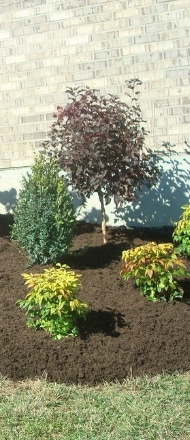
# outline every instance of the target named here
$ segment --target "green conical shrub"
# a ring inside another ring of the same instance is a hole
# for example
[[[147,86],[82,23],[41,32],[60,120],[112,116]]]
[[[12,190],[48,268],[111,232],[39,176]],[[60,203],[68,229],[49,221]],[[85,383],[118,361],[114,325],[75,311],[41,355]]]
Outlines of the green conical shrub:
[[[47,163],[43,155],[39,155],[35,160],[30,172],[23,178],[21,188],[14,212],[14,223],[12,229],[11,236],[12,240],[17,241],[23,249],[27,250],[29,266],[35,263],[45,264],[48,263],[55,263],[67,253],[72,241],[75,221],[75,215],[70,194],[64,181],[59,175],[59,168],[57,163],[53,158]]]

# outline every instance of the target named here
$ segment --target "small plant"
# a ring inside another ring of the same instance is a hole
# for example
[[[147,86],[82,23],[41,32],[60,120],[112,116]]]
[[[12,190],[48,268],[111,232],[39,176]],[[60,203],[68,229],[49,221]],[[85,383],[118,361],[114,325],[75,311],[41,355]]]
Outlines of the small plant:
[[[174,278],[175,277],[180,277],[186,275],[190,276],[186,270],[184,262],[178,258],[177,252],[175,251],[174,246],[170,243],[158,244],[154,242],[147,243],[148,244],[124,251],[122,254],[122,260],[124,263],[120,273],[122,277],[126,280],[134,276],[136,286],[140,288],[140,293],[150,301],[159,301],[164,300],[169,302],[176,298],[182,298],[183,294],[183,290]]]
[[[185,205],[182,207],[183,211],[179,221],[175,223],[176,226],[173,233],[173,242],[177,244],[177,249],[179,253],[187,257],[190,257],[190,205]]]
[[[33,327],[37,330],[42,329],[48,332],[53,339],[59,339],[63,337],[74,336],[78,336],[77,319],[79,317],[85,318],[88,311],[88,307],[86,303],[81,302],[77,299],[76,295],[78,287],[81,286],[79,279],[81,275],[77,274],[71,270],[69,266],[57,263],[56,267],[44,269],[43,273],[37,274],[29,274],[23,273],[22,275],[25,280],[25,284],[30,288],[30,292],[26,296],[24,300],[18,300],[17,302],[21,308],[26,308],[27,324],[29,327]]]
[[[37,263],[43,264],[50,263],[54,263],[65,254],[68,252],[73,236],[73,230],[75,223],[75,216],[71,198],[64,181],[59,175],[59,168],[54,158],[47,162],[43,156],[39,155],[35,160],[30,172],[23,179],[22,186],[14,212],[14,222],[11,234],[11,238],[19,243],[28,253],[28,266]]]

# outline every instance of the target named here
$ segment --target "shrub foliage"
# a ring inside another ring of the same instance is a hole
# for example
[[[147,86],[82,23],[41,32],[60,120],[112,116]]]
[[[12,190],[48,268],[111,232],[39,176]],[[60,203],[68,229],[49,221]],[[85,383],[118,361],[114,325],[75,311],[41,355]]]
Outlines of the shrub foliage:
[[[14,212],[14,222],[11,234],[12,239],[18,242],[27,252],[29,265],[36,263],[45,264],[49,262],[55,262],[67,252],[71,243],[73,236],[73,229],[75,222],[75,216],[70,195],[64,181],[59,176],[59,168],[53,157],[48,163],[42,155],[35,158],[35,162],[27,176],[23,178],[22,185]]]
[[[42,329],[48,332],[53,339],[58,339],[69,336],[78,336],[77,318],[80,317],[85,318],[88,311],[88,307],[86,303],[80,302],[77,298],[77,288],[81,285],[79,280],[80,275],[71,270],[69,266],[58,264],[55,267],[44,269],[43,273],[37,274],[22,274],[26,284],[30,290],[25,299],[17,301],[18,305],[22,308],[26,309],[27,321],[27,325],[36,329]]]
[[[176,222],[175,227],[173,234],[173,241],[177,246],[178,251],[183,255],[187,257],[190,257],[190,205],[185,205],[182,207],[183,211],[183,212],[178,222]]]
[[[171,301],[175,298],[182,298],[183,294],[183,290],[176,280],[176,277],[181,277],[185,275],[189,275],[186,269],[183,261],[179,259],[174,247],[171,243],[157,244],[153,242],[148,243],[148,244],[124,251],[122,254],[122,260],[124,263],[120,273],[124,279],[135,278],[135,285],[140,288],[140,293],[150,301],[157,301],[164,300]]]

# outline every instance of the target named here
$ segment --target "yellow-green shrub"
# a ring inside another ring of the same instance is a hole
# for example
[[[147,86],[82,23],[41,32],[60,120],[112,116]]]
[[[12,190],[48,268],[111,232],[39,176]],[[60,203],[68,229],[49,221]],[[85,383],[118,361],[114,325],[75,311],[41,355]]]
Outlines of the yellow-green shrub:
[[[190,205],[184,205],[183,207],[182,205],[183,212],[178,222],[175,223],[175,228],[173,234],[173,242],[177,244],[177,248],[179,252],[183,255],[187,257],[190,257]]]
[[[120,274],[126,280],[132,277],[135,278],[135,283],[137,287],[139,287],[141,294],[151,301],[157,301],[164,300],[171,301],[175,298],[182,298],[183,294],[183,290],[179,285],[175,278],[176,277],[180,277],[185,275],[189,275],[186,270],[184,262],[178,258],[177,252],[175,251],[174,246],[170,243],[158,244],[154,242],[147,243],[148,244],[127,250],[122,252],[122,261],[124,262]]]
[[[18,300],[17,302],[21,308],[26,309],[27,321],[27,325],[36,329],[43,329],[47,331],[53,339],[59,339],[68,336],[75,336],[78,334],[77,321],[77,317],[85,317],[88,312],[88,308],[87,304],[79,301],[76,296],[78,287],[81,286],[80,279],[81,275],[77,274],[67,265],[62,265],[58,263],[55,267],[44,269],[43,273],[37,274],[29,274],[23,273],[22,275],[25,281],[25,285],[30,289],[24,300]]]

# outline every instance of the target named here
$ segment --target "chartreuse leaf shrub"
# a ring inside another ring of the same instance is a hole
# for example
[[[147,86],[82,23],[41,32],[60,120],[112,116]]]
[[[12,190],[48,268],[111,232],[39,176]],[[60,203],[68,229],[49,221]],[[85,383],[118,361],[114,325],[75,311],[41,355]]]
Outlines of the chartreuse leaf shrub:
[[[36,263],[44,264],[49,263],[56,263],[62,256],[68,252],[73,236],[73,230],[75,223],[75,214],[72,204],[72,200],[65,183],[59,175],[59,168],[57,162],[52,158],[48,163],[43,156],[39,155],[35,160],[30,172],[22,179],[22,185],[14,212],[14,222],[11,234],[12,240],[16,241],[27,251],[28,257],[28,265],[32,265]]]
[[[27,323],[28,327],[33,327],[37,330],[42,329],[49,333],[52,339],[59,339],[63,337],[74,336],[78,336],[77,318],[80,317],[85,318],[88,311],[88,307],[86,303],[80,302],[77,298],[77,289],[81,286],[80,279],[81,275],[76,273],[68,266],[57,263],[55,267],[47,268],[40,274],[32,274],[23,273],[22,276],[25,280],[25,284],[30,290],[24,300],[18,300],[17,303],[20,307],[26,309]]]
[[[175,251],[173,244],[169,243],[159,244],[153,242],[148,243],[148,244],[130,249],[126,251],[123,251],[122,256],[123,266],[120,273],[124,280],[128,280],[130,278],[135,278],[135,283],[138,288],[139,286],[140,293],[150,301],[160,301],[164,300],[169,302],[176,298],[182,298],[183,294],[183,290],[176,281],[176,277],[182,277],[185,275],[190,275],[187,271],[184,262],[180,259],[178,257],[177,251]]]
[[[184,205],[183,207],[182,205],[183,212],[178,222],[175,223],[175,228],[173,234],[173,240],[174,244],[177,244],[177,248],[180,253],[186,257],[190,257],[190,205]]]

